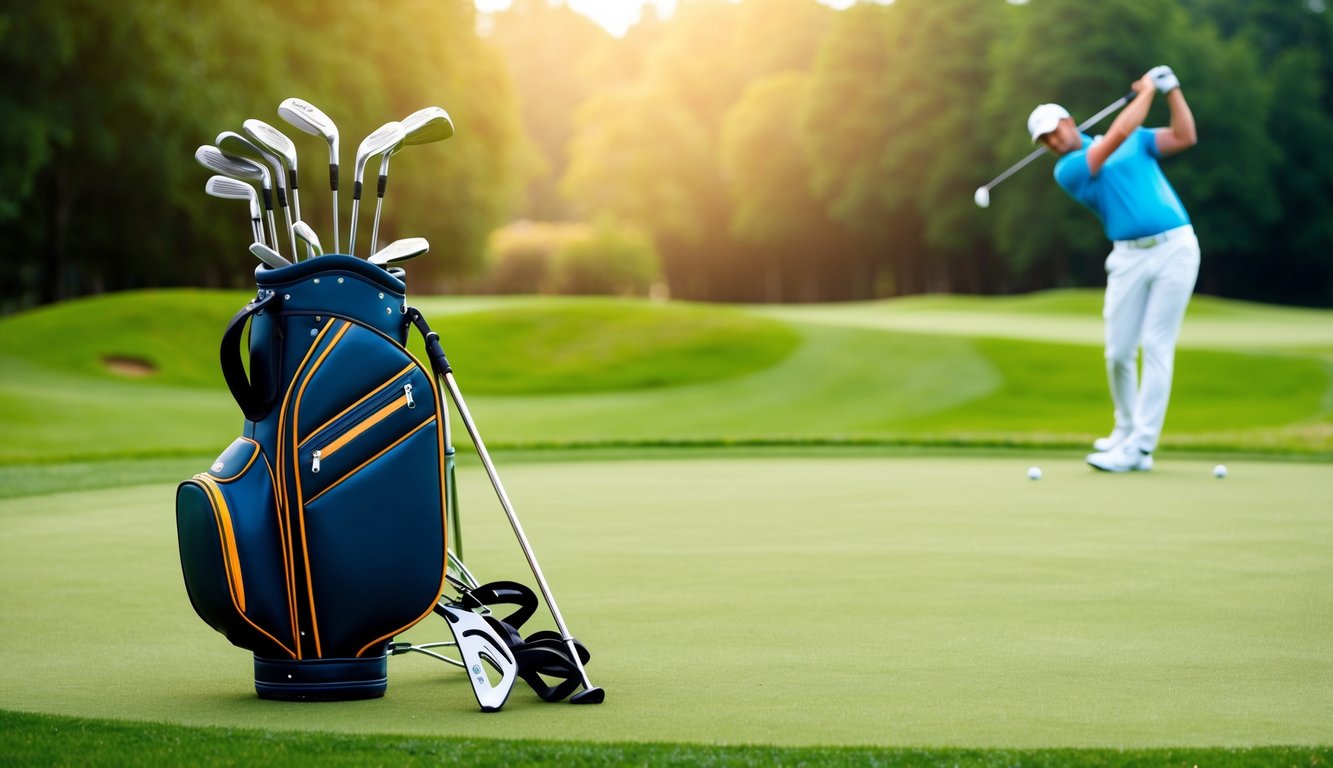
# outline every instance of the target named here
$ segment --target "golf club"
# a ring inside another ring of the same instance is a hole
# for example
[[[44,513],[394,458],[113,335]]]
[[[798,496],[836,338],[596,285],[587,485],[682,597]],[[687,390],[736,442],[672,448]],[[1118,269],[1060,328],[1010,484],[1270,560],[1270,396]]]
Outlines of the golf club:
[[[280,104],[277,111],[279,116],[289,124],[308,134],[321,136],[329,145],[329,173],[333,216],[334,252],[340,251],[338,212],[339,160],[339,134],[337,126],[326,114],[310,103],[298,98],[288,98]]]
[[[315,256],[323,256],[323,251],[318,237],[311,227],[303,221],[298,220],[294,225],[293,229],[296,237],[306,243],[308,251]]]
[[[223,199],[243,199],[249,201],[251,222],[252,236],[258,240],[263,240],[263,230],[256,191],[251,185],[230,177],[221,175],[214,175],[206,181],[205,190],[208,195]]]
[[[371,252],[374,253],[377,249],[379,225],[383,200],[387,187],[387,177],[390,159],[408,145],[432,143],[448,139],[454,135],[454,127],[448,113],[438,106],[430,106],[417,111],[401,121],[404,129],[404,138],[390,150],[382,155],[378,184],[378,194],[372,231]]]
[[[402,124],[397,121],[390,121],[368,135],[360,144],[355,157],[352,218],[350,229],[348,255],[355,255],[355,243],[357,228],[357,220],[365,166],[370,157],[388,151],[403,140],[405,133]]]
[[[299,201],[298,178],[298,156],[294,145],[288,137],[272,126],[260,120],[251,118],[243,122],[243,129],[259,147],[276,156],[287,172],[287,186],[290,191],[292,212],[296,220],[302,220]],[[310,257],[309,250],[306,258]]]
[[[1038,148],[985,185],[976,189],[974,196],[974,202],[978,207],[985,208],[989,207],[989,190],[996,186],[1046,152],[1046,148],[1043,146]],[[1136,95],[1132,91],[1118,99],[1090,118],[1077,126],[1080,133],[1100,121],[1108,115],[1124,106]]]
[[[246,138],[232,131],[223,131],[215,138],[215,145],[226,157],[243,159],[253,162],[265,172],[262,183],[264,207],[270,222],[270,229],[276,241],[277,235],[273,218],[273,192],[271,180],[271,173],[266,164],[263,152]]]
[[[263,263],[272,268],[280,268],[291,265],[291,262],[284,258],[271,248],[261,242],[253,242],[249,248],[250,252],[258,258]]]
[[[397,240],[369,257],[368,261],[378,266],[383,266],[400,263],[417,257],[429,251],[429,243],[425,238],[415,237]]]
[[[240,157],[227,156],[217,147],[202,144],[196,151],[195,158],[205,168],[215,173],[235,180],[244,179],[259,181],[266,192],[271,188],[268,170],[262,165]],[[277,232],[271,204],[267,208],[271,239],[270,245],[277,248]],[[261,234],[258,240],[264,239]],[[270,199],[266,193],[266,200]]]
[[[289,241],[293,251],[293,259],[299,259],[295,253],[295,238],[291,231],[293,220],[286,193],[287,185],[287,176],[285,168],[279,156],[256,143],[252,142],[272,171],[275,182],[275,188],[278,204],[283,212]]]

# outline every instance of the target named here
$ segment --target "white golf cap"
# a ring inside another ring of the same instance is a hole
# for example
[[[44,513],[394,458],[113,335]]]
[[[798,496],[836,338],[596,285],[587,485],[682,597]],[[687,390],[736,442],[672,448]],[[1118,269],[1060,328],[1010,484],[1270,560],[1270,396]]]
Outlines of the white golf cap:
[[[1058,104],[1052,104],[1048,103],[1037,106],[1030,115],[1027,122],[1027,126],[1033,142],[1036,143],[1040,137],[1055,130],[1061,120],[1071,117],[1068,111]]]

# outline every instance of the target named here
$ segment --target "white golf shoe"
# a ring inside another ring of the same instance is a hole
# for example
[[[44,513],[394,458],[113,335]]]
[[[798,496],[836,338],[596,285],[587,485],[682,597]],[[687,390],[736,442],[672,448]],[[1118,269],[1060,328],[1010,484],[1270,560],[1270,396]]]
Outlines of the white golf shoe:
[[[1111,450],[1123,443],[1132,433],[1128,430],[1122,430],[1116,427],[1111,434],[1105,437],[1098,438],[1093,442],[1092,446],[1096,452],[1106,452]]]
[[[1135,471],[1150,471],[1153,465],[1152,452],[1144,451],[1134,446],[1122,442],[1110,450],[1089,454],[1086,458],[1087,463],[1094,468],[1102,471],[1120,473]]]

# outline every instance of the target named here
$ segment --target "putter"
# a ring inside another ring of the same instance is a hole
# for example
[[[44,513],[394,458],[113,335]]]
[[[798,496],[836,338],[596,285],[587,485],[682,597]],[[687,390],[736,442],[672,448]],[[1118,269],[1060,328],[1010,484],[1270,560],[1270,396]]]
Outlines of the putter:
[[[272,126],[260,120],[251,118],[244,121],[243,130],[252,138],[256,145],[277,157],[286,171],[287,186],[290,190],[291,204],[293,216],[298,221],[302,220],[299,198],[298,181],[298,155],[294,145],[288,137]],[[307,258],[311,258],[312,254],[308,249]]]
[[[372,231],[371,253],[375,253],[377,248],[379,225],[383,200],[387,187],[387,177],[390,159],[408,145],[432,143],[448,139],[454,135],[454,127],[450,118],[446,111],[436,106],[430,106],[417,111],[401,121],[405,134],[403,139],[390,150],[382,155],[378,183],[378,193]]]
[[[208,195],[223,199],[239,199],[248,200],[250,205],[251,229],[253,238],[261,241],[264,237],[259,205],[255,189],[249,184],[227,176],[215,175],[206,180],[205,190]]]
[[[974,203],[981,208],[987,208],[989,204],[989,191],[1040,156],[1048,150],[1044,147],[1039,147],[1027,156],[988,183],[977,189],[974,194]],[[1108,115],[1124,106],[1136,95],[1132,90],[1078,126],[1080,133],[1100,121]]]
[[[267,192],[271,189],[268,169],[262,165],[240,157],[227,156],[217,147],[202,145],[196,150],[195,158],[205,168],[215,173],[235,180],[242,179],[259,181],[266,192],[267,211],[271,238],[270,245],[277,249],[277,232],[271,204],[271,199]],[[262,234],[257,240],[263,240]]]
[[[306,243],[308,252],[315,256],[323,256],[323,251],[318,237],[311,227],[303,221],[298,221],[292,226],[296,237]]]
[[[390,150],[402,141],[405,134],[402,124],[397,121],[390,121],[368,135],[359,146],[355,157],[352,217],[349,238],[348,255],[355,255],[355,242],[357,230],[357,222],[364,170],[370,157]]]
[[[391,264],[395,264],[415,258],[428,252],[430,243],[424,238],[416,237],[397,240],[378,252],[369,257],[368,262],[382,267]]]
[[[334,244],[334,252],[340,251],[338,211],[339,149],[339,134],[337,126],[326,114],[310,103],[298,98],[288,98],[280,104],[277,111],[279,116],[289,124],[308,134],[320,136],[329,144],[329,174],[332,197]]]
[[[284,258],[271,248],[261,242],[253,242],[248,250],[262,262],[268,266],[275,269],[290,266],[291,262]]]

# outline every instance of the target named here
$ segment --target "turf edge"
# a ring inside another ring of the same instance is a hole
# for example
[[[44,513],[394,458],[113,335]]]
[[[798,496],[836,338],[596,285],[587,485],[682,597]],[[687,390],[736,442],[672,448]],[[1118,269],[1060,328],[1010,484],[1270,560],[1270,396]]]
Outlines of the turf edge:
[[[610,766],[633,765],[670,766],[957,766],[961,768],[1000,766],[1248,766],[1327,766],[1333,759],[1333,747],[1270,746],[1249,748],[1079,749],[1042,749],[1038,750],[734,746],[649,743],[607,743],[356,735],[168,725],[32,714],[0,710],[0,728],[6,735],[0,753],[6,766],[84,765],[89,766],[188,765],[196,766],[283,765],[358,766],[376,765],[527,766]]]

